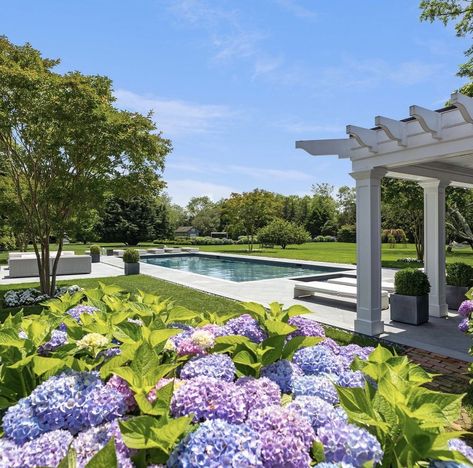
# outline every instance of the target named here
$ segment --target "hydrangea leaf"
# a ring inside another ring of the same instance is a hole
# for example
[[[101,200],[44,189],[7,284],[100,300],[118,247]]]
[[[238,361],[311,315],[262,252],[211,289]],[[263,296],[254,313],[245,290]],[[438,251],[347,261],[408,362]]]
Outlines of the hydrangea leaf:
[[[275,335],[287,335],[291,333],[296,330],[296,327],[294,327],[286,323],[277,321],[270,320],[266,320],[264,323],[265,328],[267,329],[270,334]]]
[[[19,338],[18,333],[15,329],[11,328],[3,328],[0,332],[0,346],[4,346],[7,347],[12,346],[21,349],[25,347],[25,342],[26,340]]]
[[[266,311],[264,307],[260,304],[252,302],[245,302],[241,304],[245,310],[254,314],[255,315],[259,318],[264,319],[266,315]]]
[[[324,447],[322,443],[318,441],[314,441],[311,448],[311,454],[314,461],[318,463],[325,461]]]
[[[77,454],[74,448],[70,447],[68,451],[66,456],[61,461],[57,467],[58,468],[77,468]]]
[[[115,446],[115,442],[112,436],[109,441],[102,449],[97,452],[85,466],[85,468],[105,468],[103,467],[112,468],[118,468],[118,463],[117,456]]]
[[[152,331],[149,337],[149,343],[150,343],[152,347],[154,347],[161,343],[166,342],[169,338],[178,334],[182,332],[180,329],[159,329],[161,330],[156,330]]]
[[[286,311],[289,317],[295,316],[298,315],[303,315],[307,314],[312,313],[307,307],[300,305],[291,305]]]
[[[33,369],[36,375],[40,376],[48,372],[52,371],[56,371],[65,366],[65,363],[60,359],[55,358],[51,357],[35,356],[33,360]]]
[[[167,323],[181,322],[185,322],[193,319],[198,317],[198,313],[181,306],[177,306],[170,310],[167,317],[166,322]]]
[[[118,324],[114,328],[113,333],[113,337],[119,341],[123,343],[134,343],[138,342],[142,340],[142,334],[141,327],[133,323],[126,322]]]
[[[102,379],[106,378],[112,373],[115,368],[123,366],[128,360],[128,358],[122,354],[115,356],[104,363],[100,369],[100,375]]]

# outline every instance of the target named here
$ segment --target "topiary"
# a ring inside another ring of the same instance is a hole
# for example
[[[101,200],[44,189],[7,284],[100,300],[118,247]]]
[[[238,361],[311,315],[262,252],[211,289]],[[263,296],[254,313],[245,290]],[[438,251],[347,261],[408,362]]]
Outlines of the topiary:
[[[123,258],[124,263],[138,263],[140,258],[140,257],[139,253],[137,249],[126,249],[124,253]]]
[[[456,263],[446,264],[447,280],[447,284],[452,286],[465,287],[470,287],[473,277],[473,267],[464,263],[460,262],[454,262]]]
[[[403,270],[398,271],[395,276],[395,293],[400,295],[413,296],[422,296],[428,294],[430,291],[430,284],[427,275],[421,271],[416,269],[407,268]]]
[[[96,245],[91,245],[90,248],[90,254],[97,255],[99,255],[101,252],[100,246]]]

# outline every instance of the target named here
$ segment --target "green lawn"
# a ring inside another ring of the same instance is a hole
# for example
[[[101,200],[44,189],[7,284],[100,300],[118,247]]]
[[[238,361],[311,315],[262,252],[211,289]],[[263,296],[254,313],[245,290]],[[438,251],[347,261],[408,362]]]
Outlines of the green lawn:
[[[262,249],[257,244],[253,253],[248,253],[246,245],[206,246],[200,246],[200,250],[205,251],[227,253],[232,254],[259,255],[278,258],[286,258],[290,259],[340,263],[355,264],[356,260],[356,244],[336,242],[332,243],[319,243],[314,242],[296,246],[288,246],[285,250],[278,247],[271,249],[266,248]],[[397,260],[408,257],[413,258],[417,257],[414,244],[398,245],[394,248],[390,248],[388,244],[382,244],[382,263],[384,267],[402,268],[410,265]],[[447,255],[447,262],[464,262],[473,266],[473,250],[469,248],[465,249],[457,249],[453,252]]]

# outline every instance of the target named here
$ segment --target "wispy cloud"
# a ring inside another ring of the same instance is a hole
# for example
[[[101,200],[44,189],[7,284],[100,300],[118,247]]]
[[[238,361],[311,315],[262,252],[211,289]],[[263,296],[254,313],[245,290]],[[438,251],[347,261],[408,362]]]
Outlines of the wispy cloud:
[[[173,202],[183,206],[185,206],[192,197],[208,195],[212,200],[216,201],[224,197],[228,197],[233,192],[238,191],[227,185],[210,183],[192,179],[172,179],[167,181],[167,191]]]
[[[276,0],[276,3],[289,12],[295,16],[301,18],[310,19],[314,19],[317,17],[317,13],[313,10],[306,7],[299,2],[295,0]]]
[[[167,99],[150,96],[143,96],[127,90],[120,89],[115,92],[117,100],[117,105],[128,110],[144,113],[153,111],[155,120],[157,121],[159,129],[164,131],[166,136],[177,136],[215,132],[219,131],[221,125],[236,115],[234,111],[223,105],[214,105],[193,103],[179,100]]]

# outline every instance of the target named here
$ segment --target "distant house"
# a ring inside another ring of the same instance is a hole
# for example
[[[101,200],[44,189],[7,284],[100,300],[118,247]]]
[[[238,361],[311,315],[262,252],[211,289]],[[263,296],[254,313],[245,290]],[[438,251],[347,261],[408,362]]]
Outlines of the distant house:
[[[179,226],[175,231],[175,237],[186,237],[190,238],[199,236],[199,231],[195,228],[191,226]]]

